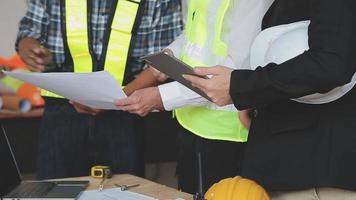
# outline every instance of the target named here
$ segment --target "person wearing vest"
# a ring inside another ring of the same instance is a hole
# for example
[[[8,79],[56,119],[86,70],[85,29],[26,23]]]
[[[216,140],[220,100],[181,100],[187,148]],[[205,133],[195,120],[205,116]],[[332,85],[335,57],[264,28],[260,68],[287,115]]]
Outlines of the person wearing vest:
[[[198,191],[198,162],[197,154],[201,154],[203,183],[204,192],[214,183],[224,178],[237,175],[241,164],[244,145],[248,137],[248,131],[238,120],[238,113],[232,104],[224,107],[219,107],[177,82],[171,82],[160,86],[136,91],[133,95],[124,100],[117,101],[116,105],[125,110],[141,115],[145,115],[157,106],[163,104],[165,110],[174,110],[175,116],[182,128],[179,135],[179,149],[177,171],[179,189],[192,194]],[[170,45],[165,50],[171,53],[182,61],[193,67],[198,66],[208,66],[220,64],[230,66],[245,66],[253,38],[259,33],[262,17],[272,1],[258,0],[213,0],[207,1],[189,0],[188,13],[184,33]]]
[[[192,83],[208,93],[221,105],[227,104],[233,101],[237,109],[253,109],[253,114],[242,173],[243,176],[255,180],[268,190],[272,200],[337,200],[356,199],[355,159],[356,153],[355,145],[356,141],[356,89],[353,83],[356,70],[356,14],[356,1],[352,0],[275,0],[264,17],[263,24],[263,31],[256,39],[255,44],[264,44],[270,45],[263,57],[267,59],[277,60],[286,55],[297,46],[294,42],[308,43],[308,49],[284,62],[272,62],[259,66],[254,70],[232,70],[226,67],[200,68],[195,71],[200,75],[215,74],[210,80],[187,76]],[[308,29],[298,29],[307,34],[307,38],[303,41],[298,40],[298,30],[288,37],[286,33],[276,38],[276,33],[280,32],[282,28],[292,27],[297,24],[304,26],[308,25]],[[265,47],[261,45],[257,52],[259,54]],[[254,57],[251,50],[251,65]]]
[[[105,70],[112,74],[120,85],[124,86],[127,94],[131,94],[139,84],[131,84],[137,74],[143,70],[144,64],[138,59],[142,56],[160,50],[170,43],[175,37],[179,35],[182,28],[182,21],[180,11],[180,2],[176,0],[59,0],[29,0],[27,14],[21,21],[16,46],[22,58],[33,71],[57,72],[75,72],[79,73]],[[142,119],[129,113],[121,111],[98,111],[67,100],[55,94],[42,90],[42,94],[45,98],[45,107],[40,129],[38,161],[38,178],[43,179],[78,176],[87,176],[91,166],[100,164],[111,166],[113,173],[128,173],[143,176],[143,157],[142,153],[143,127]],[[150,70],[145,70],[143,74],[151,73]],[[154,82],[157,80],[151,79],[145,81]]]

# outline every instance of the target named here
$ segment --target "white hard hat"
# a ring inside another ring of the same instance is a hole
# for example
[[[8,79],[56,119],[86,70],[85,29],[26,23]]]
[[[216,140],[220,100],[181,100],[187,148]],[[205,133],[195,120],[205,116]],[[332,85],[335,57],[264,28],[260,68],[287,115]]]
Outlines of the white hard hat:
[[[255,40],[251,48],[250,61],[251,69],[255,69],[259,66],[263,67],[270,63],[280,64],[297,56],[309,49],[308,40],[308,27],[311,21],[303,21],[299,22],[272,27],[265,30],[260,33]],[[292,100],[303,103],[314,104],[319,104],[328,103],[336,100],[344,95],[353,88],[356,83],[356,73],[355,73],[350,83],[336,88],[324,94],[317,93],[298,98]]]

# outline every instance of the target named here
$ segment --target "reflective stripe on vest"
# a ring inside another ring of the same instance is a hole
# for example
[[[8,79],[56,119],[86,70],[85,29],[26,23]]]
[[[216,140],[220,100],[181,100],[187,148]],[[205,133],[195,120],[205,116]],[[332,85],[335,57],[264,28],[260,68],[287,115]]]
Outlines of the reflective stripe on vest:
[[[112,74],[121,86],[123,83],[125,70],[131,42],[133,28],[137,17],[139,7],[141,0],[119,0],[117,4],[111,27],[110,37],[108,42],[107,51],[101,54],[106,54],[105,59],[104,70],[105,70]],[[92,72],[94,62],[90,52],[89,45],[90,45],[89,38],[88,20],[89,18],[87,0],[67,0],[65,3],[67,43],[72,57],[74,72],[79,73],[85,73]],[[60,97],[60,96],[44,90],[42,92],[42,96]]]
[[[224,17],[231,0],[206,0],[202,1],[198,0],[191,0],[189,5],[187,25],[185,31],[186,37],[188,41],[184,48],[180,58],[181,60],[191,66],[207,66],[207,63],[219,63],[219,61],[226,58],[228,53],[228,45],[221,40],[221,36]],[[204,138],[210,139],[241,142],[247,141],[248,134],[248,130],[243,126],[239,120],[237,112],[233,112],[209,109],[205,107],[183,107],[185,108],[176,109],[175,113],[179,123],[186,129],[195,134]],[[210,28],[207,27],[214,26],[214,32],[209,32]],[[212,16],[217,16],[214,18],[208,18]]]

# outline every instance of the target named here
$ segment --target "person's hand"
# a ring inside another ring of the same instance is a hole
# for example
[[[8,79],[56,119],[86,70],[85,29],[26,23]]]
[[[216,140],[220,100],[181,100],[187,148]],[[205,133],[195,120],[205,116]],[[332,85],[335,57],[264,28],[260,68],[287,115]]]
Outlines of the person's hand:
[[[89,114],[94,116],[102,112],[103,112],[103,110],[97,109],[92,108],[79,103],[78,102],[70,101],[70,102],[78,113],[85,114]]]
[[[229,93],[230,87],[230,80],[233,69],[227,67],[221,66],[217,66],[213,67],[198,67],[194,68],[194,72],[198,75],[204,77],[211,77],[207,79],[192,75],[183,75],[183,77],[192,83],[192,86],[196,87],[203,91],[213,102],[219,106],[227,105],[232,103],[232,99]]]
[[[126,111],[133,114],[136,114],[142,117],[146,115],[154,110],[164,110],[163,103],[162,103],[158,87],[150,87],[148,88],[143,89],[139,90],[136,90],[133,94],[126,98],[125,99],[117,100],[114,103],[117,107],[124,111]]]
[[[165,74],[161,72],[155,68],[150,65],[149,64],[149,69],[157,81],[158,80],[159,82],[163,82],[167,80],[168,78],[169,77]]]
[[[31,38],[24,38],[20,41],[19,46],[19,54],[20,56],[27,65],[30,71],[40,72],[45,70],[45,65],[47,65],[51,63],[53,57],[51,52],[46,48],[39,43],[40,42],[35,39]]]
[[[251,119],[249,115],[249,110],[243,110],[238,112],[240,121],[242,124],[246,129],[250,129],[251,121]]]
[[[162,82],[166,81],[169,77],[165,74],[161,72],[155,68],[154,67],[154,66],[149,65],[149,69],[157,80],[161,82]],[[175,56],[174,55],[171,49],[167,48],[162,51],[171,56]]]

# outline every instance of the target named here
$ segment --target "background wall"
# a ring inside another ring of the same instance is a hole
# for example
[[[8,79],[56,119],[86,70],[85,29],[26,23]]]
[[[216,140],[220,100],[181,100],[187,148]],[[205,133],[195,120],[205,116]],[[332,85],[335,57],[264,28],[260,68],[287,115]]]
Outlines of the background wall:
[[[14,46],[14,42],[15,42],[18,25],[19,20],[23,17],[26,9],[26,0],[1,0],[0,3],[0,56],[8,57],[15,53]]]

